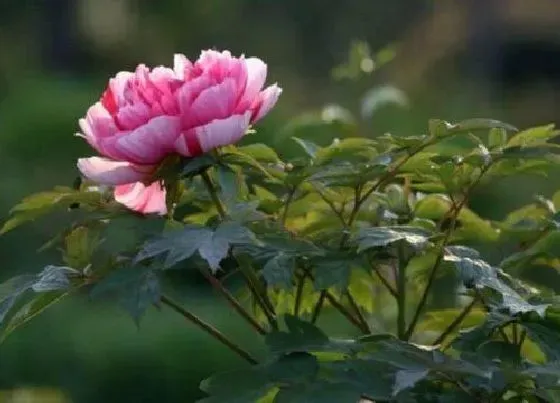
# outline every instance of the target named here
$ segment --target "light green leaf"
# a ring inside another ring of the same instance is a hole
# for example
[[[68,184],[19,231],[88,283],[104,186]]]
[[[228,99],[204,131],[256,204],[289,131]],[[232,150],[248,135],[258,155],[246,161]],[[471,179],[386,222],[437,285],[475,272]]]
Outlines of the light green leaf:
[[[276,163],[280,161],[280,159],[277,154],[275,150],[264,144],[260,143],[254,143],[246,146],[238,147],[238,151],[250,156],[258,161],[269,163]]]
[[[404,241],[416,249],[424,249],[428,244],[428,238],[431,234],[427,231],[418,227],[400,226],[395,226],[391,227],[373,227],[360,229],[354,239],[358,244],[358,253],[371,248],[385,246],[400,241]]]
[[[510,139],[508,143],[507,142],[508,147],[515,146],[521,146],[539,144],[545,143],[549,140],[557,136],[560,132],[560,131],[555,129],[555,124],[550,124],[548,125],[540,126],[521,131]]]
[[[321,150],[321,147],[314,143],[310,141],[301,139],[297,137],[292,137],[292,138],[297,144],[301,146],[304,151],[306,152],[309,157],[314,158],[315,158],[316,154]]]

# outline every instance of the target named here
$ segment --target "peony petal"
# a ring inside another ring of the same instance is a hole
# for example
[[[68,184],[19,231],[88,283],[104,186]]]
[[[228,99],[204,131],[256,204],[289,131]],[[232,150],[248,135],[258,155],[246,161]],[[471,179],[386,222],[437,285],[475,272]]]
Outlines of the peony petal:
[[[233,110],[237,96],[237,87],[234,78],[228,78],[221,83],[206,89],[202,91],[192,104],[188,114],[183,121],[183,128],[189,128],[206,124],[215,119],[223,119],[231,114]]]
[[[174,149],[174,144],[181,131],[181,125],[180,118],[176,116],[160,116],[152,119],[144,125],[129,133],[121,135],[113,141],[107,143],[107,147],[113,145],[123,159],[135,162],[139,164],[156,164]]]
[[[185,55],[181,54],[174,54],[174,67],[173,69],[176,76],[179,80],[185,80],[188,76],[187,72],[193,68],[192,63],[187,59]]]
[[[282,89],[275,84],[265,89],[265,90],[260,93],[256,103],[251,109],[253,110],[253,115],[251,121],[253,123],[259,120],[265,116],[275,105],[282,91]]]
[[[84,133],[86,137],[91,136],[97,138],[111,136],[118,132],[118,129],[113,118],[100,102],[96,102],[93,106],[89,108],[85,119],[86,119],[89,127],[90,133]]]
[[[162,215],[167,213],[166,198],[166,192],[161,182],[155,182],[148,186],[146,186],[140,182],[122,185],[116,187],[114,191],[114,196],[116,201],[124,205],[130,209],[143,214],[157,213]]]
[[[148,122],[151,116],[151,110],[144,102],[140,102],[129,105],[127,105],[119,109],[114,119],[118,122],[120,129],[126,131],[133,130],[138,127]]]
[[[247,72],[247,81],[241,103],[245,103],[247,107],[252,104],[262,89],[265,83],[267,75],[267,66],[264,62],[257,58],[249,58],[245,60],[245,64]]]
[[[225,119],[219,120],[215,120],[204,126],[197,127],[184,135],[192,135],[193,130],[200,144],[201,149],[203,152],[207,152],[218,147],[233,144],[240,140],[247,131],[251,114],[248,112],[243,115],[233,115]]]
[[[99,157],[91,157],[89,158],[79,158],[77,164],[78,168],[83,175],[90,180],[99,184],[116,185],[125,184],[143,180],[156,168],[152,166],[137,166],[127,162],[121,161],[115,161]]]
[[[134,79],[134,73],[126,71],[117,73],[115,77],[109,80],[109,87],[112,93],[116,103],[118,107],[126,106],[127,102],[125,95],[125,91],[129,85],[130,80]]]

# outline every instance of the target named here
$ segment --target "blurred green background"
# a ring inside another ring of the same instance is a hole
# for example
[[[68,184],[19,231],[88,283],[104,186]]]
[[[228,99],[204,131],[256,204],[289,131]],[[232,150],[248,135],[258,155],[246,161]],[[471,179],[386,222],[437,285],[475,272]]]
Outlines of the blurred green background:
[[[229,49],[235,54],[256,55],[269,64],[269,82],[277,82],[285,90],[277,107],[259,126],[258,138],[289,153],[292,145],[282,129],[288,118],[335,102],[359,114],[363,95],[370,89],[390,84],[406,93],[407,105],[386,104],[362,121],[363,134],[415,134],[425,130],[428,118],[437,117],[451,121],[474,117],[494,117],[521,127],[557,121],[560,92],[560,2],[551,0],[349,0],[0,0],[0,218],[5,219],[11,206],[28,193],[49,189],[56,184],[70,184],[77,174],[75,159],[93,154],[84,141],[72,136],[78,130],[77,121],[104,90],[107,79],[120,70],[132,70],[140,61],[150,65],[171,64],[173,53],[180,52],[193,59],[205,48]],[[59,389],[71,402],[191,402],[201,396],[197,384],[210,373],[240,365],[236,357],[173,314],[151,310],[138,329],[123,311],[111,304],[90,304],[85,296],[69,299],[21,329],[0,346],[0,391],[31,387]],[[46,219],[0,237],[1,281],[20,271],[38,271],[46,262],[58,263],[56,252],[34,253],[60,226],[56,219]],[[506,210],[526,204],[536,192],[549,196],[559,183],[555,173],[548,179],[505,180],[478,190],[472,207],[484,217],[502,219]],[[263,347],[218,298],[214,298],[207,285],[195,278],[177,296],[211,322],[233,334],[234,338],[258,353]],[[360,80],[332,80],[331,69],[347,60],[349,46],[354,39],[366,42],[374,53],[389,45],[396,51],[394,60]],[[31,402],[27,397],[0,395],[0,401]],[[346,331],[335,322],[329,322],[335,333]],[[133,237],[133,230],[123,229],[120,238]],[[331,141],[331,133],[325,133],[325,144]],[[38,401],[50,401],[44,394]]]

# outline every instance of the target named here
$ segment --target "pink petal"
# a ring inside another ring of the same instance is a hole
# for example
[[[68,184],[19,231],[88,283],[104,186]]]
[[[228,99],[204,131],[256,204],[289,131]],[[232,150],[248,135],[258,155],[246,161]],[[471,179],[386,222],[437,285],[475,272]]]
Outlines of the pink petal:
[[[136,211],[143,214],[147,214],[156,213],[162,215],[167,213],[166,198],[166,192],[161,182],[155,182],[148,186],[146,186],[140,182],[121,185],[115,188],[114,193],[115,200],[132,210]]]
[[[125,91],[129,84],[128,82],[134,78],[134,74],[132,72],[124,71],[116,74],[116,76],[109,81],[109,87],[111,90],[115,99],[117,106],[121,107],[127,104],[125,96]]]
[[[197,127],[193,129],[203,152],[207,152],[218,147],[233,144],[240,140],[246,132],[248,128],[251,114],[248,112],[243,115],[233,115],[225,119],[219,120],[215,120],[204,126]]]
[[[139,102],[121,107],[116,114],[115,118],[119,125],[122,130],[133,130],[138,127],[146,123],[150,119],[151,115],[151,111],[149,107],[143,102]]]
[[[245,60],[245,64],[247,72],[247,81],[243,97],[241,102],[248,102],[247,107],[252,103],[262,89],[265,83],[267,75],[267,66],[264,62],[257,58],[249,58]]]
[[[211,84],[211,80],[209,76],[205,75],[201,75],[186,82],[181,88],[177,90],[176,96],[178,100],[181,115],[186,122],[189,118],[190,109],[193,102],[198,96],[202,90],[208,88]]]
[[[265,116],[275,105],[282,91],[282,89],[275,84],[265,89],[265,90],[260,93],[255,106],[251,108],[253,111],[253,116],[251,120],[251,124],[259,120]]]
[[[115,161],[99,157],[91,157],[89,158],[79,158],[77,164],[78,168],[83,175],[90,180],[99,184],[112,185],[119,185],[144,180],[153,170],[154,166],[136,166],[130,163],[122,161]]]
[[[113,145],[119,155],[123,155],[123,159],[141,164],[156,164],[164,157],[173,150],[175,142],[181,131],[181,125],[180,118],[176,116],[160,116],[152,119],[146,124],[127,134],[124,134],[116,138],[114,142],[108,142],[106,146]]]
[[[186,73],[193,68],[192,63],[182,54],[175,54],[174,57],[174,67],[173,69],[177,78],[181,80],[185,79],[187,75]]]
[[[216,119],[222,119],[230,115],[233,110],[237,95],[237,87],[234,79],[228,78],[221,83],[206,89],[202,91],[192,104],[188,114],[187,119],[183,121],[183,127],[188,128],[205,124]]]

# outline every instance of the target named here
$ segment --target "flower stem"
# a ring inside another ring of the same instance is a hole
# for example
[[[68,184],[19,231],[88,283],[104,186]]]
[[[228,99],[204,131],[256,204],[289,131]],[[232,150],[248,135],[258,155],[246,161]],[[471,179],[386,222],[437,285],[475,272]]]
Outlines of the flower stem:
[[[478,301],[478,297],[476,295],[468,306],[466,306],[463,310],[452,322],[440,335],[437,339],[432,342],[432,345],[438,345],[442,343],[462,322],[468,315],[472,310]]]
[[[246,351],[230,340],[226,336],[213,326],[203,320],[179,305],[179,304],[167,296],[163,295],[160,300],[161,300],[162,304],[166,305],[200,328],[234,352],[251,364],[258,364],[258,361],[254,358]]]
[[[258,333],[262,335],[266,335],[268,333],[266,331],[247,311],[223,285],[220,281],[211,274],[205,270],[201,270],[202,274],[209,282],[220,294],[224,296],[237,313],[239,313]]]
[[[404,340],[408,340],[406,325],[406,267],[408,263],[405,258],[404,247],[401,243],[399,247],[398,263],[399,267],[397,278],[397,304],[398,308],[397,323],[397,334],[399,339]]]
[[[277,329],[277,324],[274,316],[274,312],[271,305],[267,300],[267,296],[260,294],[254,283],[256,279],[250,264],[238,258],[236,259],[249,289],[260,306],[273,328]],[[219,197],[218,192],[210,176],[207,171],[203,171],[200,175],[217,210],[222,220],[227,219],[227,213],[224,206]],[[265,294],[266,290],[262,293]]]

